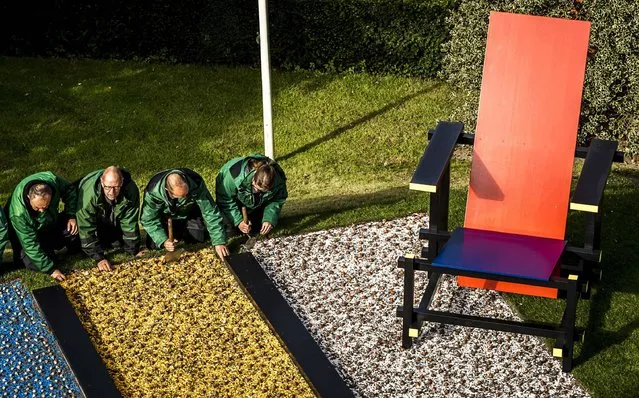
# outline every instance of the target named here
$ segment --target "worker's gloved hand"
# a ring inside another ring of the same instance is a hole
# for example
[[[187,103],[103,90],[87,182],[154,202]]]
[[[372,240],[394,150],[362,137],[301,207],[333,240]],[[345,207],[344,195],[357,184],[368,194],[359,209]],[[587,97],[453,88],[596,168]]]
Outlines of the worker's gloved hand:
[[[60,282],[65,280],[66,278],[64,274],[60,271],[58,269],[54,269],[52,273],[50,275],[52,278]]]
[[[164,243],[163,245],[166,250],[170,252],[171,252],[175,251],[177,240],[173,239],[175,240],[171,241],[167,239]]]
[[[251,222],[246,223],[243,221],[242,220],[238,226],[238,227],[241,232],[245,234],[249,234],[251,230]]]
[[[111,271],[112,269],[112,267],[110,263],[107,259],[102,259],[104,260],[99,261],[97,265],[98,269],[101,271]]]
[[[219,258],[223,260],[223,258],[229,255],[229,252],[227,247],[225,246],[227,245],[216,245],[215,248],[217,254]]]

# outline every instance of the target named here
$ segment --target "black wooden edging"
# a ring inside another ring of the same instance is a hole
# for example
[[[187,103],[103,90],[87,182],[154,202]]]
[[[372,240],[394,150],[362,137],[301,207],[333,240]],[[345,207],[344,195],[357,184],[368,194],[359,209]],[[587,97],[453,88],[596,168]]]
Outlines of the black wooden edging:
[[[339,397],[354,397],[353,393],[328,359],[284,298],[250,252],[247,252],[227,257],[226,262],[268,322],[278,335],[319,396],[328,398]]]
[[[98,397],[121,397],[103,362],[99,356],[82,324],[78,318],[62,287],[55,286],[34,290],[33,294],[51,329],[84,394],[87,398]]]

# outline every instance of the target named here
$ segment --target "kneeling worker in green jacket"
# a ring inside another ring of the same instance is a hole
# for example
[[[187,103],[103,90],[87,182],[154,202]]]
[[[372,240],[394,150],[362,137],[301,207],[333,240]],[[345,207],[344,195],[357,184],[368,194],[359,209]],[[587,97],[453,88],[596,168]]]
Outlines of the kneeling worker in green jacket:
[[[278,222],[281,209],[287,198],[286,175],[279,165],[269,158],[260,154],[255,154],[247,157],[234,158],[223,165],[216,179],[216,201],[226,220],[243,233],[253,235],[259,233],[263,235],[268,234]],[[241,207],[246,207],[249,221],[245,222],[243,218]]]
[[[140,232],[138,224],[139,208],[139,190],[128,171],[111,165],[108,169],[94,171],[82,179],[78,184],[79,198],[78,203],[77,220],[82,248],[85,253],[97,262],[98,269],[105,271],[110,271],[112,267],[104,253],[106,249],[116,246],[121,246],[125,252],[131,255],[141,255],[145,252],[140,252]]]
[[[55,250],[62,249],[65,245],[70,253],[80,249],[77,224],[75,217],[77,202],[77,188],[62,178],[50,172],[40,172],[23,179],[17,186],[10,197],[7,205],[9,218],[9,235],[14,255],[14,262],[18,264],[22,263],[28,268],[50,274],[52,278],[61,281],[65,279],[64,274],[55,266]],[[60,199],[64,204],[64,213],[58,213]]]
[[[183,168],[161,171],[152,178],[145,189],[140,221],[147,233],[147,248],[154,250],[164,247],[168,251],[174,251],[177,240],[182,239],[188,243],[203,242],[209,237],[220,259],[229,255],[226,245],[226,236],[222,220],[222,216],[214,201],[201,176],[192,170]],[[168,218],[172,218],[174,241],[168,239]]]

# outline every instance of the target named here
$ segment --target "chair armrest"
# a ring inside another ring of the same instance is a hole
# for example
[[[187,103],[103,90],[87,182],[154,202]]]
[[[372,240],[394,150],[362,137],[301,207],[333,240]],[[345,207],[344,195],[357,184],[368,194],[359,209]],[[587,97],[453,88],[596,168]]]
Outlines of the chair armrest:
[[[617,147],[617,142],[604,140],[594,139],[590,146],[570,204],[570,209],[594,213],[598,213],[603,196],[604,189],[606,184],[615,155]]]
[[[461,133],[457,141],[457,144],[464,145],[474,145],[475,134],[473,132],[472,134],[466,133]],[[435,129],[431,129],[428,133],[428,140],[431,140],[436,130]]]
[[[588,153],[589,147],[577,147],[575,151],[575,158],[586,158]],[[616,151],[613,158],[613,162],[618,163],[623,163],[624,161],[624,152],[620,151]]]
[[[409,189],[434,193],[437,192],[440,182],[449,163],[456,143],[463,131],[463,123],[457,122],[439,122],[429,143],[421,159],[409,185]]]
[[[474,145],[475,133],[462,133],[457,140],[457,144],[468,145]],[[587,147],[577,147],[575,150],[575,158],[586,158],[589,148]],[[619,163],[624,163],[624,152],[620,151],[616,151],[613,158],[613,161]],[[435,132],[435,128],[428,131],[428,139],[430,140]]]

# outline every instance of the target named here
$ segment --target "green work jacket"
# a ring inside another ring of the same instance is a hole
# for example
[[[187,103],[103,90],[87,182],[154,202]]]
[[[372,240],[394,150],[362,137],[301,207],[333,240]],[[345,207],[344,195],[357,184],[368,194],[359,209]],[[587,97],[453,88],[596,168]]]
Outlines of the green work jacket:
[[[101,179],[104,169],[91,172],[79,182],[78,189],[77,221],[83,251],[90,257],[97,261],[104,259],[104,248],[99,241],[97,234],[99,220],[121,229],[125,252],[134,256],[139,250],[141,238],[138,223],[140,201],[138,187],[132,179],[130,173],[125,169],[120,169],[123,176],[122,188],[114,203],[109,202],[105,196],[101,183]]]
[[[186,220],[193,206],[198,205],[210,236],[212,245],[224,245],[226,241],[226,235],[222,220],[222,216],[214,201],[201,176],[192,170],[185,168],[181,168],[162,171],[155,175],[150,181],[145,189],[140,219],[141,224],[156,245],[160,248],[168,238],[161,222],[169,217],[175,220]],[[166,181],[168,174],[178,173],[184,176],[189,186],[189,192],[186,198],[170,199],[166,187]]]
[[[285,173],[277,163],[273,163],[276,170],[276,174],[273,186],[269,191],[261,193],[254,193],[252,187],[252,181],[255,171],[249,164],[249,160],[269,159],[265,156],[260,154],[254,154],[247,157],[241,157],[232,159],[223,165],[216,179],[216,202],[225,217],[237,227],[243,219],[240,207],[245,206],[249,212],[264,207],[262,222],[268,222],[274,226],[278,223],[280,212],[288,196]]]
[[[54,268],[54,262],[41,248],[37,238],[38,231],[44,231],[55,227],[59,216],[59,206],[61,199],[64,204],[64,213],[75,219],[77,204],[77,187],[49,171],[34,174],[23,179],[17,186],[10,197],[7,205],[10,224],[14,231],[25,253],[40,271],[48,273]],[[48,185],[52,188],[53,194],[49,207],[43,212],[34,211],[29,204],[28,191],[36,183],[43,183]]]
[[[5,249],[8,242],[8,230],[7,219],[6,221],[4,210],[0,208],[0,264],[2,263],[3,255]]]

